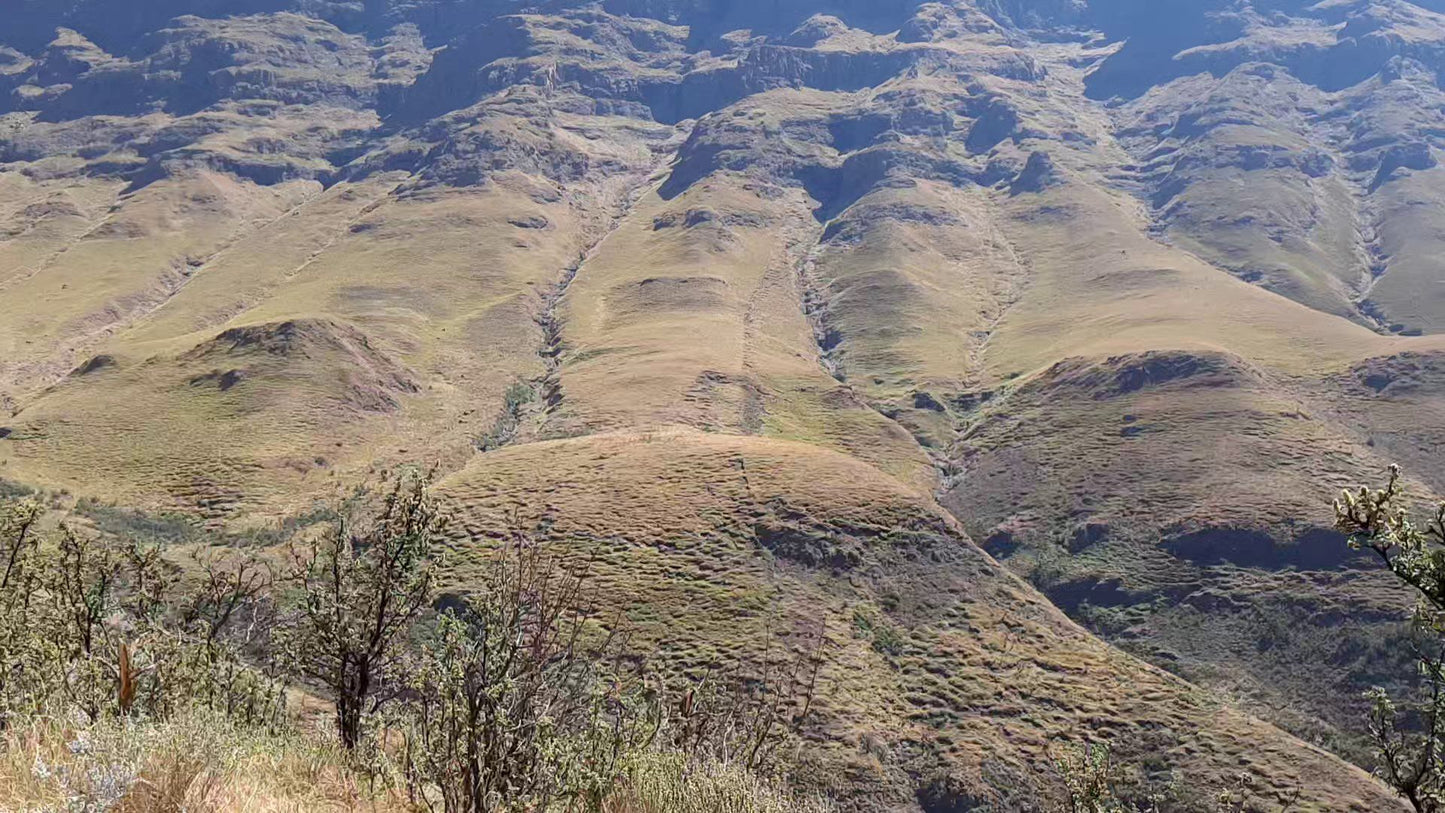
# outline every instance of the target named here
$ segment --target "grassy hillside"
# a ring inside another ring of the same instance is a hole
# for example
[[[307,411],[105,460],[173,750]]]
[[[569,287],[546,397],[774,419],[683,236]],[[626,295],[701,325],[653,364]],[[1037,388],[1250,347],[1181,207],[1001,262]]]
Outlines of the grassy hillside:
[[[880,805],[916,804],[935,777],[959,799],[1016,807],[1036,793],[1050,742],[1088,732],[1207,788],[1245,767],[1280,797],[1303,784],[1315,809],[1376,809],[1388,803],[1362,773],[1312,746],[1364,763],[1360,689],[1388,677],[1407,598],[1328,530],[1327,495],[1402,461],[1420,497],[1445,491],[1436,449],[1445,430],[1435,154],[1445,19],[1417,3],[1201,4],[1184,23],[1117,2],[1063,3],[560,3],[526,14],[485,2],[163,4],[123,25],[94,2],[27,8],[0,47],[0,477],[153,510],[187,512],[215,530],[254,525],[308,508],[317,496],[403,462],[436,462],[465,521],[455,542],[458,584],[510,505],[601,560],[609,592],[688,665],[744,650],[765,604],[779,601],[786,623],[827,620],[839,689],[815,756]]]
[[[797,443],[672,429],[537,443],[487,454],[440,485],[442,494],[459,511],[452,579],[465,586],[474,539],[502,538],[517,518],[591,564],[592,584],[635,625],[636,642],[696,670],[733,658],[757,659],[769,626],[800,642],[820,628],[828,642],[810,759],[820,788],[835,790],[841,774],[850,793],[890,806],[938,796],[938,804],[988,805],[1008,810],[1058,793],[1050,762],[1082,730],[1111,739],[1120,758],[1158,772],[1150,778],[1165,784],[1172,768],[1200,805],[1242,768],[1261,778],[1260,799],[1283,798],[1302,786],[1304,809],[1378,809],[1394,804],[1364,775],[1192,686],[1096,641],[968,541],[951,517],[901,483],[844,455]]]

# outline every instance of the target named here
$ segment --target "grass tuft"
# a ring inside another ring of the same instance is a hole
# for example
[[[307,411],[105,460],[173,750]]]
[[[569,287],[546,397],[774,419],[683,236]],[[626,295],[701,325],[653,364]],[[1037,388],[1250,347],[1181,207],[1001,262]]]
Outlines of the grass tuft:
[[[820,798],[799,795],[765,778],[734,765],[719,762],[691,763],[680,755],[661,753],[646,756],[635,766],[626,785],[604,804],[603,813],[829,813],[834,807]]]
[[[195,709],[166,722],[109,719],[93,726],[58,718],[37,718],[17,724],[0,735],[0,810],[74,810],[131,813],[207,812],[270,813],[282,811],[337,810],[399,811],[407,809],[400,796],[370,782],[350,766],[338,745],[318,737],[296,733],[277,734],[235,725],[219,713]]]

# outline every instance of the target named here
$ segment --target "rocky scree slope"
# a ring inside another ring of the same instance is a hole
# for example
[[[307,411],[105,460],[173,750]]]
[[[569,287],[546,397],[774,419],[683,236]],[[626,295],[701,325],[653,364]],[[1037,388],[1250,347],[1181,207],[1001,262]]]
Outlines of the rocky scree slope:
[[[687,629],[693,658],[744,647],[730,632],[776,599],[791,610],[822,606],[859,681],[820,724],[818,759],[847,766],[859,794],[879,806],[1016,809],[1048,796],[1048,742],[1089,731],[1201,788],[1224,785],[1243,764],[1283,799],[1299,784],[1314,809],[1387,809],[1389,797],[1333,754],[1362,762],[1360,688],[1397,672],[1390,649],[1409,599],[1323,528],[1329,491],[1405,462],[1421,498],[1445,489],[1436,449],[1445,429],[1439,119],[1445,8],[1426,2],[888,0],[516,2],[185,0],[145,3],[12,1],[0,47],[0,476],[200,516],[218,525],[301,508],[331,487],[401,461],[440,461],[474,547],[496,534],[506,501],[539,506],[571,540],[593,540],[619,558],[614,593],[654,629]],[[715,505],[693,523],[681,509],[649,525],[609,496],[634,492],[661,505]],[[1007,571],[1025,576],[1060,609],[1132,654],[1104,648]],[[680,584],[665,575],[677,554],[698,571]]]

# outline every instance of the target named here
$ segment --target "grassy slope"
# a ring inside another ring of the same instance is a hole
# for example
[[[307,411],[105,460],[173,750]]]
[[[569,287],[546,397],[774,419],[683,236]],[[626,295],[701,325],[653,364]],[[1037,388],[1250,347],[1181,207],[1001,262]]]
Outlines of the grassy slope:
[[[421,458],[459,464],[494,421],[510,384],[542,376],[540,310],[549,291],[607,225],[606,211],[620,191],[561,195],[554,184],[518,173],[477,189],[447,189],[388,174],[334,187],[275,219],[254,225],[210,254],[124,330],[107,339],[62,321],[41,293],[16,287],[8,306],[49,320],[44,326],[14,318],[15,334],[35,345],[50,337],[46,366],[20,356],[4,367],[25,387],[50,386],[17,422],[7,456],[17,478],[53,483],[89,480],[97,492],[125,500],[187,506],[201,481],[225,477],[226,504],[205,506],[220,518],[259,505],[299,507],[334,475],[354,476],[373,465]],[[395,404],[357,404],[353,385],[368,379],[369,370],[332,368],[349,360],[298,350],[222,392],[210,378],[229,369],[203,352],[225,328],[281,325],[296,319],[323,319],[359,330],[380,356],[407,369],[426,389],[397,393]],[[176,263],[182,249],[149,236],[106,245],[108,262],[139,272]],[[134,294],[91,281],[69,287],[61,270],[48,268],[26,285],[77,288],[94,298],[125,301]],[[89,375],[64,375],[93,355],[106,355],[114,364]],[[129,196],[121,199],[114,220],[150,211],[147,200]],[[147,188],[151,197],[173,196],[188,180],[163,180]],[[647,172],[650,152],[631,155]]]
[[[1302,810],[1387,809],[1394,804],[1368,777],[1179,681],[1099,643],[967,541],[953,519],[901,483],[847,456],[805,444],[681,430],[616,433],[534,444],[488,453],[441,485],[444,498],[459,509],[453,574],[464,587],[469,560],[486,555],[474,541],[502,538],[518,519],[575,558],[591,561],[591,586],[605,605],[619,607],[635,629],[634,643],[688,669],[703,670],[721,655],[757,660],[769,626],[804,645],[821,624],[829,639],[814,760],[817,782],[836,788],[840,771],[851,791],[885,804],[909,802],[909,776],[953,778],[956,797],[1013,809],[1036,794],[1050,795],[1049,747],[1085,727],[1112,739],[1127,759],[1176,767],[1194,792],[1222,786],[1240,768],[1265,778],[1261,798],[1285,797],[1297,785],[1305,789]]]

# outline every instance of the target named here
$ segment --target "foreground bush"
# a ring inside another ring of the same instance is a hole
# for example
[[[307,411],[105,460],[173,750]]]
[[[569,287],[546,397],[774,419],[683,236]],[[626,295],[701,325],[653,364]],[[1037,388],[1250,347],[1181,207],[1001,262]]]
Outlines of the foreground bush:
[[[589,636],[593,612],[584,593],[585,575],[563,568],[534,548],[505,548],[496,558],[478,593],[441,613],[431,631],[431,639],[416,656],[408,694],[400,704],[396,727],[403,733],[403,767],[413,800],[444,813],[475,813],[503,809],[597,809],[627,770],[630,760],[653,745],[662,724],[661,708],[636,670],[622,666],[625,647],[616,631]]]
[[[282,575],[288,598],[274,655],[296,677],[324,687],[334,702],[338,735],[349,750],[361,744],[367,725],[406,684],[402,673],[410,634],[433,600],[435,565],[430,552],[446,523],[427,490],[428,478],[408,472],[379,494],[362,489],[339,505],[309,544],[292,544],[289,565]]]
[[[1343,492],[1335,502],[1336,529],[1347,535],[1351,548],[1371,551],[1401,583],[1412,588],[1418,601],[1412,618],[1411,650],[1420,679],[1420,690],[1412,696],[1398,699],[1378,687],[1367,694],[1373,705],[1369,726],[1377,755],[1377,774],[1420,813],[1445,812],[1445,502],[1438,505],[1421,521],[1411,516],[1398,467],[1392,466],[1384,488]]]
[[[160,547],[136,541],[106,538],[63,523],[48,536],[38,532],[42,511],[35,502],[0,503],[0,730],[24,719],[58,713],[78,713],[91,723],[118,716],[164,718],[198,703],[225,710],[231,717],[261,724],[278,720],[282,699],[280,685],[240,659],[259,626],[243,610],[256,607],[268,581],[253,562],[241,555],[196,559],[193,583],[182,585],[179,567],[162,559]]]
[[[793,743],[809,715],[820,665],[821,630],[812,649],[801,654],[770,652],[771,636],[765,636],[761,670],[745,682],[720,675],[670,690],[645,657],[629,647],[623,618],[603,613],[587,589],[587,566],[567,567],[521,535],[495,552],[473,595],[456,597],[423,629],[427,641],[412,654],[407,687],[395,705],[389,728],[401,735],[400,760],[411,800],[437,813],[486,813],[504,810],[599,811],[611,804],[622,786],[639,793],[666,785],[636,783],[657,776],[658,760],[684,768],[729,765],[736,776],[755,777],[777,773],[784,744]],[[677,781],[719,779],[714,773],[681,771]]]

